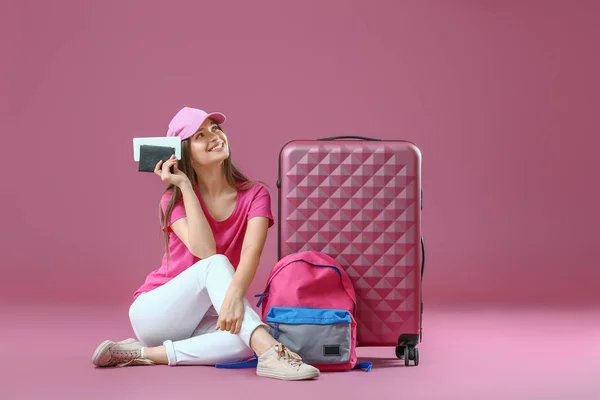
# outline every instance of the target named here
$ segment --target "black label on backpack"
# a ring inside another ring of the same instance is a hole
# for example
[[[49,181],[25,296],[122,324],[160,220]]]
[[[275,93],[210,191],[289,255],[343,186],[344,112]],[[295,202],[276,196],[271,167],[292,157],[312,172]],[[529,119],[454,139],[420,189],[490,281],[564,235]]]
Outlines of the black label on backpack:
[[[323,355],[326,356],[341,356],[340,345],[324,345],[323,348]]]

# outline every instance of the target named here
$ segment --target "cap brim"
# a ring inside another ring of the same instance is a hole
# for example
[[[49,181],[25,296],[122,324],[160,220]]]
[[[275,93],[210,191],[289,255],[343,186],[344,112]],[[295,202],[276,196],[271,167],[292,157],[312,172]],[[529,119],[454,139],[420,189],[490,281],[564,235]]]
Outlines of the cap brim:
[[[209,119],[211,119],[220,124],[224,123],[226,120],[226,118],[224,114],[217,112],[211,112],[213,113],[209,113],[206,118]]]

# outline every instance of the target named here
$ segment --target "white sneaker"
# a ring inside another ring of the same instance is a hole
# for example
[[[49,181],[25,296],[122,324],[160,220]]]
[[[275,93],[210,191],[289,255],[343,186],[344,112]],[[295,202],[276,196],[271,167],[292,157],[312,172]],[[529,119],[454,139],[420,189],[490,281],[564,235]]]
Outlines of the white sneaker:
[[[98,367],[117,367],[141,365],[150,365],[155,364],[150,360],[141,357],[142,344],[134,339],[130,338],[119,342],[115,342],[108,340],[101,343],[97,348],[92,357],[92,363]]]
[[[320,376],[320,371],[316,368],[310,365],[303,363],[301,357],[288,349],[282,344],[278,344],[267,351],[258,357],[257,374],[259,376],[285,380],[302,380],[315,378]]]

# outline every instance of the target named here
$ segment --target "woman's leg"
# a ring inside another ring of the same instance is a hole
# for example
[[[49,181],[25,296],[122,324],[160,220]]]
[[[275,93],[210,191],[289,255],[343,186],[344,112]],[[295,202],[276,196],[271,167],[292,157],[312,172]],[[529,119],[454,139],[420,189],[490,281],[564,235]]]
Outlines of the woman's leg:
[[[258,327],[251,337],[251,347],[247,346],[239,336],[223,331],[215,331],[218,315],[214,317],[206,316],[191,338],[172,342],[174,355],[170,358],[176,362],[170,365],[213,365],[217,363],[225,363],[245,360],[252,357],[255,352],[259,356],[279,343],[262,327]],[[144,356],[156,364],[169,364],[167,345],[152,347],[147,347],[143,349]]]
[[[234,335],[228,332],[220,331],[215,330],[218,318],[218,314],[212,308],[202,320],[190,338],[172,342],[172,347],[168,347],[168,345],[145,349],[145,355],[156,363],[161,363],[170,359],[176,361],[170,365],[214,365],[217,363],[223,363],[240,361],[248,359],[253,356],[254,352],[238,335]]]
[[[197,328],[212,305],[218,316],[222,304],[235,272],[227,257],[220,255],[215,255],[195,264],[164,285],[140,296],[130,309],[130,318],[134,331],[141,342],[150,347],[165,345],[170,365],[178,364],[178,352],[181,347],[190,344],[186,340],[198,334]],[[239,340],[250,349],[250,338],[257,327],[265,324],[244,297],[245,312],[239,336],[220,331],[216,337],[226,338],[226,343],[240,349]],[[224,354],[228,359],[232,354]],[[275,339],[270,345],[276,345]]]

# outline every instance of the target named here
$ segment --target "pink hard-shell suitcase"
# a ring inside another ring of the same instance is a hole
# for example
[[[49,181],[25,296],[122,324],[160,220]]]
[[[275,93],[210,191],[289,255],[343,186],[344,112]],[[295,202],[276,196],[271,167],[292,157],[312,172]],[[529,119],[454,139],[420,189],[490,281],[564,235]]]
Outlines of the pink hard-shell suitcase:
[[[399,140],[383,140],[353,136],[344,136],[311,140],[294,140],[285,144],[279,155],[278,198],[278,259],[295,252],[310,250],[320,251],[333,257],[345,268],[355,288],[357,297],[357,340],[359,346],[394,346],[398,359],[404,359],[405,365],[419,365],[419,355],[416,346],[421,342],[423,305],[421,287],[425,254],[421,225],[422,193],[420,149],[412,143]]]

